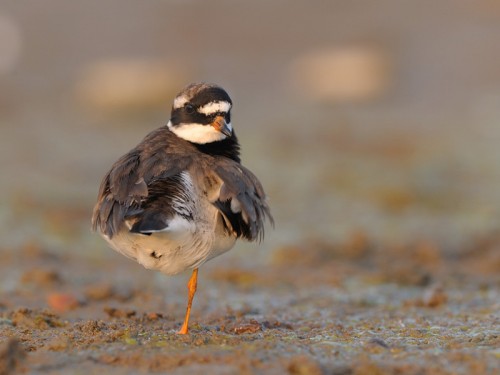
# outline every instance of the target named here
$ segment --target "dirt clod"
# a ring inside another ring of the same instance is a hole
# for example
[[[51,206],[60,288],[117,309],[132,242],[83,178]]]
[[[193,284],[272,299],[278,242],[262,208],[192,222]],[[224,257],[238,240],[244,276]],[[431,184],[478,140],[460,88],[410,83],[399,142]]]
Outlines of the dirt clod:
[[[58,283],[61,283],[62,280],[60,276],[57,272],[53,270],[43,269],[34,269],[27,271],[22,275],[21,280],[22,283],[30,283],[35,284],[38,286],[51,286]]]
[[[423,306],[434,308],[440,306],[444,304],[448,301],[448,297],[444,290],[442,286],[437,285],[428,288],[425,291],[421,301]]]
[[[302,355],[298,356],[292,358],[289,363],[287,367],[288,373],[291,375],[320,375],[324,373],[318,363],[311,358],[307,356]]]
[[[291,324],[278,321],[271,322],[267,321],[264,321],[261,325],[267,329],[282,329],[293,330],[293,326]]]
[[[33,310],[25,308],[20,308],[8,314],[8,315],[14,327],[32,328],[36,329],[45,330],[50,328],[61,327],[66,324],[61,321],[59,316],[49,311],[43,310]]]
[[[250,323],[247,323],[239,325],[233,328],[233,332],[238,335],[245,334],[250,333],[248,334],[252,334],[258,332],[262,330],[261,324],[255,321],[251,321]]]
[[[97,284],[91,285],[86,287],[84,291],[85,296],[90,300],[94,300],[98,301],[105,300],[111,298],[114,294],[114,290],[111,284],[106,283]]]
[[[47,350],[54,351],[63,351],[67,349],[70,345],[70,341],[67,337],[63,337],[57,336],[47,342],[45,346]]]
[[[161,313],[151,312],[146,314],[146,318],[150,320],[157,320],[163,318],[163,315]]]
[[[106,307],[105,306],[104,311],[109,317],[114,318],[130,318],[136,315],[136,311],[134,310],[126,309],[122,309],[111,307]]]

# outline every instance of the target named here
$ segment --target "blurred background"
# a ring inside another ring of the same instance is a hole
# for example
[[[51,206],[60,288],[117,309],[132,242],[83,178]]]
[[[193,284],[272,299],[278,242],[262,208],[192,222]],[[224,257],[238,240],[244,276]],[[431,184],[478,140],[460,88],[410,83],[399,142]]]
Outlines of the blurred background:
[[[0,232],[4,249],[36,243],[57,251],[99,254],[107,252],[105,245],[88,227],[100,180],[113,162],[152,130],[167,123],[173,96],[186,84],[196,81],[216,82],[226,88],[234,100],[234,124],[243,147],[243,163],[258,175],[269,193],[277,229],[267,231],[267,239],[258,250],[264,255],[289,244],[345,241],[360,234],[376,241],[394,244],[422,240],[430,241],[449,251],[458,251],[463,245],[497,230],[500,222],[500,146],[500,4],[493,0],[399,1],[250,1],[152,0],[144,2],[118,0],[69,2],[63,0],[27,1],[3,0],[0,5],[0,192]]]

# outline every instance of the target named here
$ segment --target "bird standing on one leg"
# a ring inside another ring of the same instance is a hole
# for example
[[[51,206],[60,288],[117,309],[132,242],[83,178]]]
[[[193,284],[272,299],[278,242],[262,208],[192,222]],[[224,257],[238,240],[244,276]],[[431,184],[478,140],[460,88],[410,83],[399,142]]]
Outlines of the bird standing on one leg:
[[[148,268],[172,275],[188,269],[194,269],[188,284],[189,295],[185,320],[178,334],[186,334],[193,298],[196,291],[198,268],[207,261],[231,249],[238,237],[252,241],[263,238],[265,217],[273,221],[262,186],[256,177],[240,163],[239,144],[231,124],[231,114],[232,102],[228,94],[219,86],[202,83],[189,85],[175,97],[169,123],[148,134],[143,141],[117,161],[103,179],[92,219],[92,227],[102,235],[114,249]]]

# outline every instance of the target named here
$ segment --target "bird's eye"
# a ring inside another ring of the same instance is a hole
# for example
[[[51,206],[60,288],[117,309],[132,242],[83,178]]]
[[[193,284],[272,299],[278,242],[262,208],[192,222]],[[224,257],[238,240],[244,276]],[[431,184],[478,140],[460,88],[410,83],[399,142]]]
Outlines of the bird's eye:
[[[189,114],[190,114],[194,113],[195,109],[193,105],[189,104],[188,103],[185,107],[185,111]]]

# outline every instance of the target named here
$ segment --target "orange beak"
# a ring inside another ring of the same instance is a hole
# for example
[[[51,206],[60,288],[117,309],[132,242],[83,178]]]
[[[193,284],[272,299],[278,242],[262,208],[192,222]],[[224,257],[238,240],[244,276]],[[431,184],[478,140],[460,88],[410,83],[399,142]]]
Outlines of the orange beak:
[[[211,124],[211,126],[215,129],[228,137],[230,137],[232,133],[232,129],[230,128],[226,122],[224,117],[219,115],[214,120]]]

